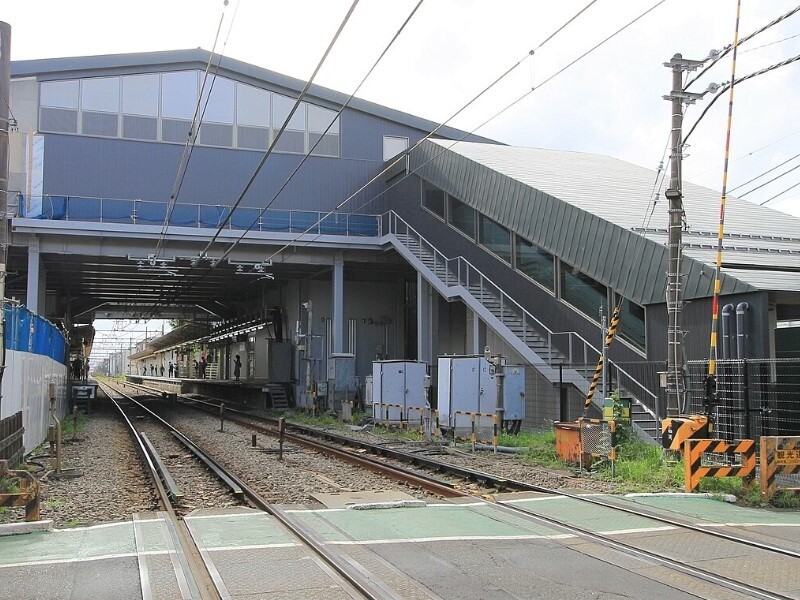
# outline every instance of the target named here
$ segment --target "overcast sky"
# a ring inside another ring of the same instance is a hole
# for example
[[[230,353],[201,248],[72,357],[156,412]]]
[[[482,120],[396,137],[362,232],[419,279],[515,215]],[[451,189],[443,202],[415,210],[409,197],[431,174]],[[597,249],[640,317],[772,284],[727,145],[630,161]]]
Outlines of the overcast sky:
[[[655,169],[661,160],[670,129],[670,105],[661,97],[671,91],[671,72],[661,64],[680,51],[685,58],[704,59],[710,50],[733,43],[736,0],[667,0],[654,11],[477,132],[513,145],[602,153]],[[447,118],[476,93],[535,48],[590,0],[426,0],[391,51],[359,94],[363,98],[439,122]],[[212,49],[223,6],[223,0],[140,0],[136,2],[29,0],[4,3],[2,18],[12,25],[12,60],[193,48]],[[288,1],[232,0],[226,9],[217,50],[230,57],[307,80],[352,0],[294,0]],[[800,153],[800,121],[796,118],[800,91],[800,61],[741,84],[735,89],[729,190]],[[450,124],[469,131],[654,4],[656,0],[598,0],[584,14],[536,52],[486,98]],[[350,93],[418,0],[362,0],[316,82],[345,93]],[[692,136],[684,165],[685,179],[721,190],[728,94],[716,102]],[[798,13],[739,47],[738,77],[800,54],[800,17]],[[795,0],[743,1],[740,36],[746,35],[796,6]],[[759,203],[800,182],[800,168],[745,197]],[[730,54],[690,89],[701,93],[709,83],[730,80]],[[767,205],[800,216],[800,185]],[[686,124],[690,127],[714,94],[709,94],[686,112]],[[800,163],[795,160],[740,190],[741,194]],[[650,199],[642,198],[642,214]]]
[[[710,50],[733,42],[736,0],[667,0],[654,11],[478,132],[513,145],[594,152],[613,156],[654,169],[659,164],[669,132],[670,106],[661,96],[670,91],[670,71],[661,64],[678,51],[686,58],[703,59]],[[5,4],[2,18],[12,24],[12,60],[200,47],[211,50],[222,11],[225,16],[217,49],[227,56],[307,80],[352,1],[348,0],[294,0],[282,2],[232,0],[225,10],[222,0],[141,0],[133,2],[31,0]],[[446,119],[476,93],[521,58],[586,5],[589,0],[427,0],[359,95],[364,98],[436,121]],[[735,91],[729,189],[798,154],[800,123],[795,117],[800,91],[800,62],[741,84]],[[469,131],[655,3],[651,0],[598,0],[582,16],[541,48],[485,99],[451,123]],[[362,0],[316,81],[321,84],[349,94],[418,0]],[[728,95],[717,101],[692,137],[683,169],[687,179],[717,189],[721,188]],[[741,76],[800,53],[800,36],[781,41],[800,32],[799,13],[741,46],[736,75]],[[795,1],[743,2],[740,35],[748,34],[797,5]],[[747,196],[748,200],[761,202],[800,181],[800,169]],[[701,93],[708,83],[730,80],[730,54],[691,89]],[[800,215],[800,186],[773,201],[768,206]],[[712,94],[687,111],[686,122],[690,127]],[[796,165],[798,159],[739,191],[743,192]]]

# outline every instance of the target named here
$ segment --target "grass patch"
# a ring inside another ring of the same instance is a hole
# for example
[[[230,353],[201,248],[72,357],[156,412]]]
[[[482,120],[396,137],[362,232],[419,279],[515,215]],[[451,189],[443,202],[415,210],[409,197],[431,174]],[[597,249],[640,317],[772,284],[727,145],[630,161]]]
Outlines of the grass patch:
[[[17,493],[20,491],[18,479],[13,477],[5,476],[0,479],[0,493],[11,493],[9,494]]]
[[[524,431],[516,435],[502,434],[497,441],[500,446],[517,447],[525,447],[527,451],[518,455],[526,462],[533,465],[559,469],[570,468],[570,464],[557,457],[555,449],[556,443],[556,438],[554,430],[532,432]]]
[[[800,508],[800,493],[788,491],[778,491],[773,497],[771,503],[774,506],[778,508],[783,508],[796,509]]]
[[[68,498],[62,497],[54,497],[46,501],[45,504],[48,507],[54,509],[59,507],[65,504],[68,500]]]
[[[85,413],[79,412],[77,415],[77,427],[74,427],[75,424],[73,415],[69,414],[63,418],[61,422],[62,438],[66,439],[69,436],[77,435],[79,433],[84,429],[89,419]]]
[[[65,523],[64,526],[66,528],[74,528],[83,525],[83,522],[79,519],[71,519]]]

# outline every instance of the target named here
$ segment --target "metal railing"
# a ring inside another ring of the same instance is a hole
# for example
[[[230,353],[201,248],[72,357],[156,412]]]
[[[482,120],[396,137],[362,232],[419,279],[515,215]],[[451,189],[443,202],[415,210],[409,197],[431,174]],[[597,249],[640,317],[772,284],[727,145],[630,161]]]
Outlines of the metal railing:
[[[394,234],[400,242],[438,278],[448,287],[460,286],[472,295],[533,352],[539,356],[550,366],[556,368],[561,364],[576,368],[596,362],[600,356],[600,351],[575,331],[554,332],[507,294],[466,259],[462,257],[448,258],[396,213],[390,211],[387,215],[387,233]],[[658,396],[611,360],[607,360],[606,365],[620,389],[633,396],[634,401],[657,425],[660,421],[660,402]],[[411,245],[403,241],[400,235],[416,242]],[[587,379],[591,374],[581,373]]]
[[[227,205],[191,204],[179,203],[174,206],[169,218],[169,226],[200,228],[217,228],[230,216],[223,228],[231,230],[248,230],[263,232],[298,233],[368,237],[381,236],[381,215],[333,213],[329,215],[324,211],[268,209],[261,214],[261,208],[238,207],[231,213],[232,207]],[[48,220],[93,222],[138,225],[163,225],[167,218],[170,203],[133,199],[98,198],[79,196],[48,196],[26,197],[20,194],[17,198],[17,213],[18,217]]]

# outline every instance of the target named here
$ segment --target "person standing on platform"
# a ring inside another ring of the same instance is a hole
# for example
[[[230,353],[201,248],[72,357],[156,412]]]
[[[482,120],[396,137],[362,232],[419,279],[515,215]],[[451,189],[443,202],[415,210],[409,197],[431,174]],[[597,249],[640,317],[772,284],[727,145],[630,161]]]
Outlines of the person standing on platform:
[[[199,362],[195,359],[193,362],[194,370],[195,368],[195,373],[197,378],[200,378],[200,366]]]
[[[165,368],[163,364],[163,362],[160,366],[160,376],[163,377],[164,377]]]
[[[153,363],[151,363],[150,368],[150,370],[151,376],[155,376],[155,367]]]
[[[235,380],[238,381],[240,380],[241,368],[241,362],[240,355],[236,355],[234,361],[234,367],[233,371]]]
[[[200,375],[201,379],[205,379],[206,377],[207,361],[205,356],[201,356],[200,367]]]
[[[174,366],[172,362],[170,361],[168,364],[168,376],[169,378],[173,378],[174,370]]]

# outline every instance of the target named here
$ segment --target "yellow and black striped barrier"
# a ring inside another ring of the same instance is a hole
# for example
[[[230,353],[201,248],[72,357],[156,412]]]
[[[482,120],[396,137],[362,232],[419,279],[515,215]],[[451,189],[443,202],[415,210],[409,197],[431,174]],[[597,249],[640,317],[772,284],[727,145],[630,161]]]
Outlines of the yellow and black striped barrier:
[[[739,440],[729,443],[723,440],[707,439],[687,439],[684,443],[685,477],[685,488],[688,493],[697,488],[701,479],[707,477],[715,478],[728,477],[739,477],[747,479],[754,477],[756,466],[756,445],[754,440]],[[741,466],[706,466],[702,465],[704,454],[725,454],[731,456],[737,454],[741,456]]]
[[[601,352],[597,366],[588,390],[583,412],[584,417],[587,413],[591,405],[593,396],[598,383],[600,380],[604,367],[604,360]],[[610,346],[613,340],[620,321],[620,308],[618,307],[614,310],[605,340],[606,349]]]
[[[780,474],[791,475],[800,474],[800,436],[762,436],[760,440],[760,474],[762,494],[765,500],[771,499],[778,489],[776,482],[776,475]],[[784,487],[780,489],[800,492],[800,488],[792,488]]]
[[[470,417],[470,436],[468,439],[472,444],[473,448],[478,441],[492,444],[495,448],[498,446],[499,430],[499,421],[497,413],[482,413],[467,411],[454,411],[453,415],[464,415]],[[479,439],[477,433],[477,421],[479,417],[491,418],[493,423],[493,435],[491,440],[483,438]],[[456,429],[454,420],[453,433],[453,439],[456,439]],[[467,439],[467,438],[460,437],[459,439]],[[438,423],[438,415],[437,420]]]
[[[705,415],[684,415],[686,416],[668,417],[662,421],[662,447],[669,450],[678,451],[683,451],[685,441],[689,439],[708,439],[710,434],[709,427],[709,418]]]

